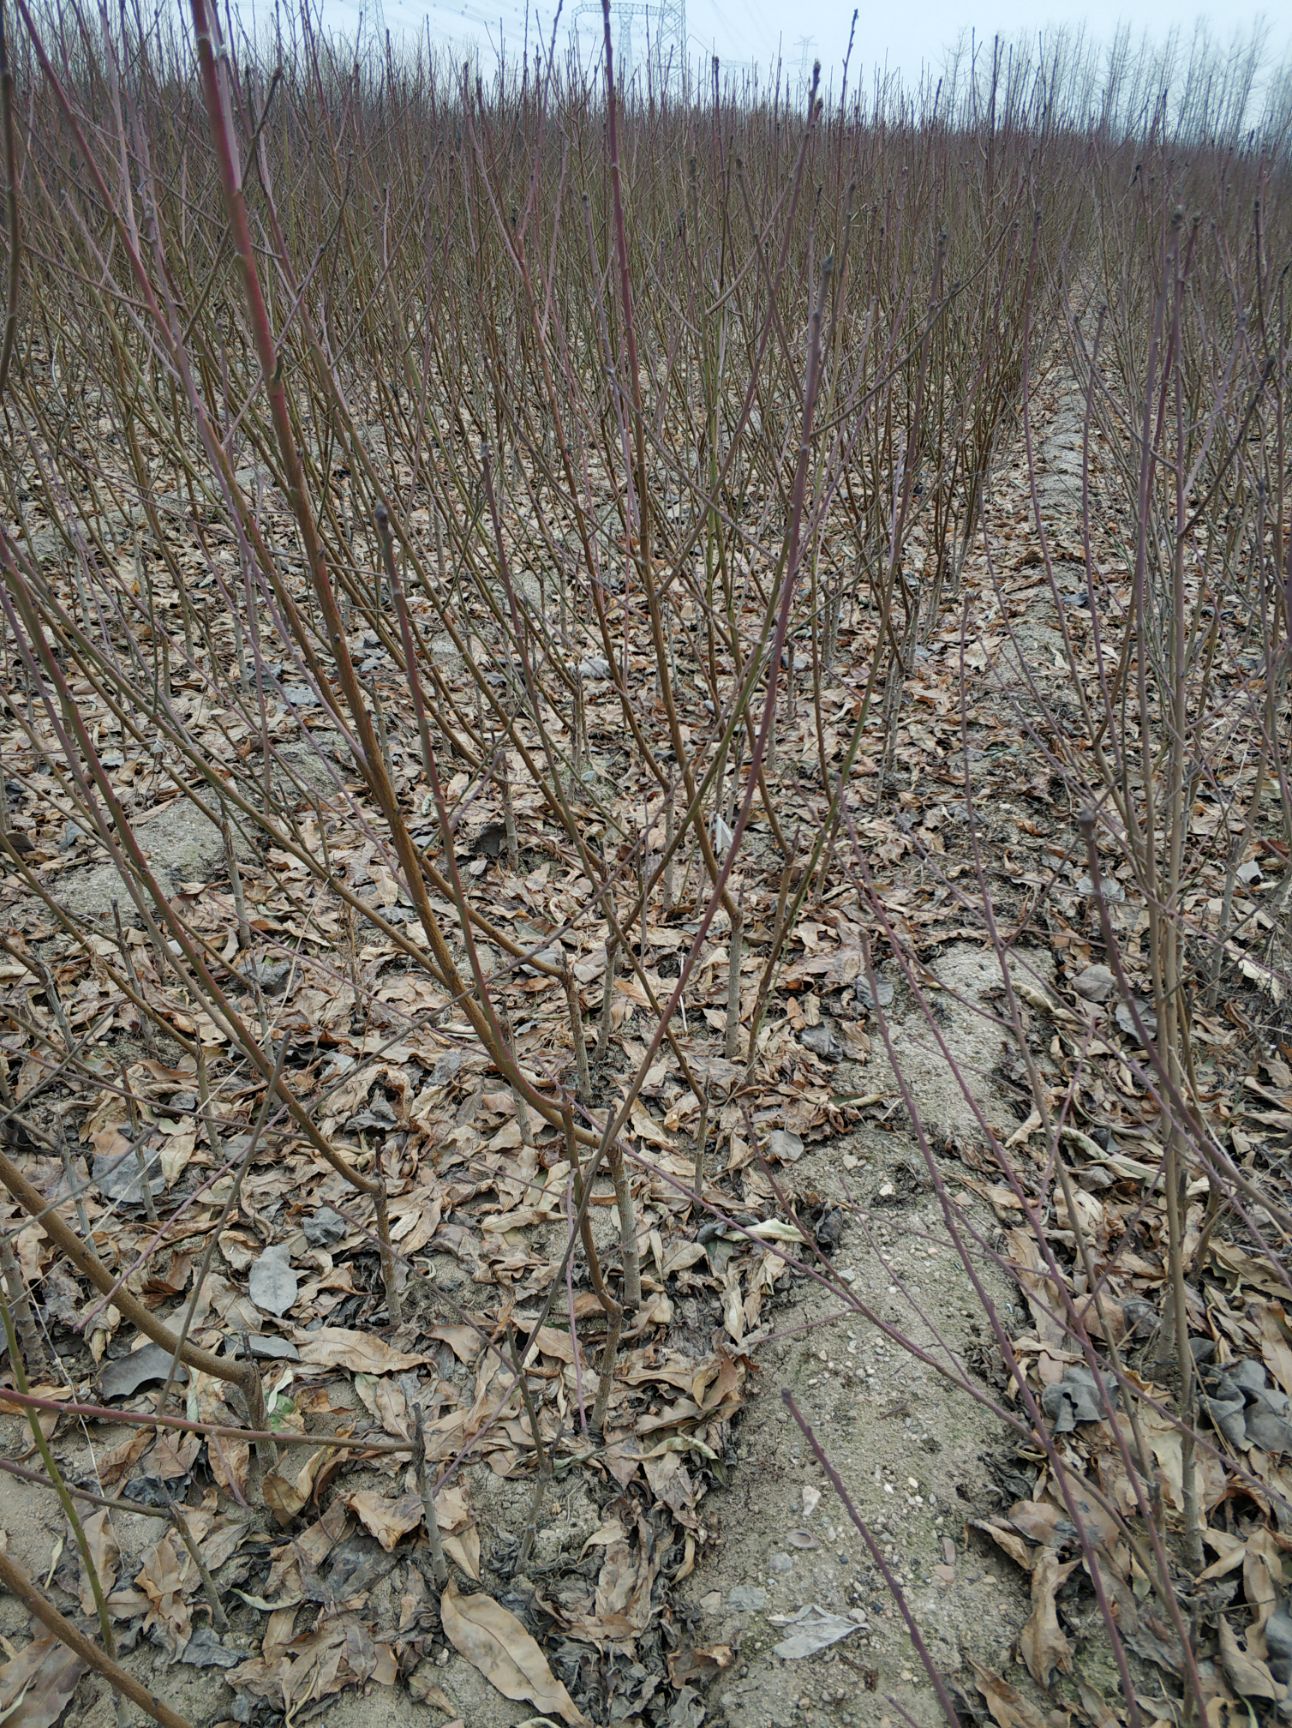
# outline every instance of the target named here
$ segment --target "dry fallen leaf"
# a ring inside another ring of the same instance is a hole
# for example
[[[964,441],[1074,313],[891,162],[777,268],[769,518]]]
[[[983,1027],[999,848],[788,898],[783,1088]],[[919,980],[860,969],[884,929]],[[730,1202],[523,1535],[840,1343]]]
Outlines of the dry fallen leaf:
[[[265,1478],[263,1492],[265,1502],[281,1522],[287,1522],[298,1514],[309,1500],[318,1474],[330,1455],[330,1448],[321,1448],[302,1459],[298,1455],[285,1461],[283,1465]]]
[[[1056,1594],[1074,1570],[1079,1561],[1060,1562],[1055,1548],[1044,1548],[1036,1555],[1031,1574],[1032,1612],[1020,1637],[1020,1649],[1029,1671],[1039,1685],[1049,1686],[1055,1668],[1067,1671],[1071,1664],[1071,1646],[1058,1624]]]
[[[109,1512],[104,1508],[83,1520],[83,1530],[93,1565],[104,1594],[110,1595],[115,1585],[120,1550]],[[82,1612],[88,1617],[95,1612],[95,1600],[89,1577],[83,1566],[80,1587],[80,1600]]]
[[[1221,1662],[1226,1676],[1236,1692],[1242,1697],[1276,1700],[1283,1696],[1283,1689],[1278,1685],[1266,1664],[1244,1650],[1240,1644],[1237,1634],[1222,1615],[1218,1624]]]
[[[410,1490],[395,1498],[368,1490],[360,1490],[345,1497],[345,1502],[386,1551],[392,1551],[403,1537],[423,1523],[423,1506],[420,1494]]]
[[[813,1656],[841,1640],[866,1629],[867,1622],[859,1611],[854,1610],[847,1615],[840,1615],[826,1610],[815,1604],[809,1604],[792,1614],[771,1616],[772,1624],[791,1628],[773,1648],[772,1653],[783,1660],[799,1660]]]
[[[971,1658],[977,1685],[998,1728],[1046,1728],[1046,1721],[1013,1686],[978,1663]]]
[[[345,1503],[387,1552],[393,1551],[402,1538],[420,1527],[425,1519],[421,1494],[411,1489],[395,1498],[369,1490],[360,1490],[345,1497]],[[480,1574],[480,1547],[478,1533],[460,1488],[453,1487],[441,1492],[436,1501],[437,1526],[443,1534],[445,1552],[468,1577],[478,1581]]]
[[[263,1311],[278,1316],[285,1314],[296,1300],[298,1285],[297,1275],[291,1266],[288,1247],[284,1244],[276,1244],[265,1249],[250,1269],[248,1287],[252,1301]]]
[[[158,1634],[173,1656],[183,1650],[192,1634],[192,1609],[189,1589],[195,1569],[178,1539],[168,1530],[145,1556],[134,1582],[147,1600],[148,1608],[144,1623],[145,1629]]]
[[[57,1639],[41,1638],[28,1643],[12,1660],[0,1668],[0,1721],[15,1728],[53,1728],[67,1706],[87,1666]]]
[[[573,1728],[592,1728],[589,1719],[576,1706],[563,1685],[554,1677],[539,1646],[516,1617],[485,1593],[462,1597],[451,1580],[440,1599],[443,1629],[450,1642],[498,1691],[511,1700],[532,1702],[541,1710],[558,1716]]]
[[[353,1371],[374,1374],[399,1372],[423,1365],[427,1359],[424,1355],[394,1348],[375,1335],[340,1327],[321,1327],[314,1331],[298,1333],[297,1338],[302,1362],[313,1366],[345,1367]]]

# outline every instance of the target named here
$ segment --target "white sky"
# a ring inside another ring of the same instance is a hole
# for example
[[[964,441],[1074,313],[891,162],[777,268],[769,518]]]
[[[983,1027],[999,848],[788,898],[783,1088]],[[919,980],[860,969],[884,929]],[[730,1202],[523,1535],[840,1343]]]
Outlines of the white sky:
[[[1200,19],[1220,47],[1263,22],[1268,32],[1271,59],[1283,62],[1292,52],[1292,20],[1277,1],[1273,6],[1240,0],[1222,6],[1176,7],[1168,0],[1089,0],[1081,6],[1054,0],[886,0],[881,5],[861,0],[851,78],[855,87],[859,73],[867,83],[876,68],[895,70],[914,84],[923,68],[939,69],[949,48],[973,31],[983,43],[998,34],[1008,39],[1054,27],[1085,30],[1088,40],[1105,41],[1122,25],[1161,43],[1173,27],[1188,37]],[[793,74],[803,59],[819,58],[827,75],[838,69],[846,49],[854,0],[686,0],[688,36],[695,57],[715,51],[727,62],[754,62],[766,67],[779,51]],[[434,37],[455,44],[505,40],[509,48],[518,46],[523,32],[526,0],[382,0],[380,10],[388,27],[418,30],[426,20]],[[377,7],[368,0],[322,0],[325,22],[341,29],[351,28],[362,11],[371,20]],[[538,0],[532,15],[547,40],[555,10],[554,0]],[[557,40],[563,43],[574,12],[586,0],[565,0]],[[644,52],[647,25],[640,21],[634,28],[637,54]],[[581,20],[588,42],[600,27],[596,17]]]

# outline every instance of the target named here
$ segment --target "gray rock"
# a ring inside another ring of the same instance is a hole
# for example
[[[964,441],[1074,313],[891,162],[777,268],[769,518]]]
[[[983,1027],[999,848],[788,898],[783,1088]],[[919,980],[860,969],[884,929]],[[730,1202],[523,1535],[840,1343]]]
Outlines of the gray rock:
[[[344,739],[334,729],[314,728],[303,733],[301,741],[277,745],[269,765],[271,794],[275,801],[289,803],[294,807],[316,794],[328,798],[336,795],[345,778],[344,760],[348,752]],[[264,762],[260,759],[244,768],[242,776],[245,795],[256,801],[263,800]]]
[[[36,531],[27,537],[27,551],[38,564],[64,558],[67,552],[67,544],[62,534],[58,530],[50,528]]]
[[[186,882],[206,882],[226,873],[225,842],[219,825],[183,795],[138,818],[133,833],[164,893],[173,894]],[[114,865],[106,862],[66,873],[59,882],[58,899],[76,919],[110,921],[114,900],[121,906],[123,918],[130,923],[132,904],[126,884]],[[248,861],[253,854],[250,844],[235,825],[234,842],[239,857]]]
[[[292,962],[285,960],[273,960],[265,956],[255,956],[238,968],[238,973],[248,984],[257,985],[267,994],[276,995],[285,990],[293,970]]]
[[[248,1339],[251,1355],[255,1358],[300,1361],[299,1351],[290,1341],[271,1335],[263,1335],[249,1334]]]
[[[1127,1324],[1128,1336],[1134,1339],[1146,1338],[1153,1332],[1158,1323],[1158,1312],[1153,1303],[1141,1297],[1131,1296],[1122,1305],[1122,1311]]]
[[[286,683],[281,686],[282,696],[289,706],[299,709],[311,709],[320,706],[320,698],[312,686],[301,683]]]
[[[1292,1660],[1292,1616],[1286,1607],[1281,1607],[1274,1612],[1267,1621],[1264,1630],[1267,1646],[1271,1655],[1286,1661]]]

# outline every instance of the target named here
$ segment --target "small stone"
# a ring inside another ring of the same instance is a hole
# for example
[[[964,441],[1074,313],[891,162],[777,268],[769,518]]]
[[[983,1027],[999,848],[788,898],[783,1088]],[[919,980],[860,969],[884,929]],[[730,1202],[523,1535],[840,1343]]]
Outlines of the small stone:
[[[822,1218],[817,1226],[815,1235],[818,1246],[829,1253],[837,1249],[843,1238],[845,1226],[843,1214],[837,1209],[831,1209]]]
[[[784,1552],[774,1552],[769,1559],[769,1570],[772,1574],[779,1575],[786,1574],[792,1570],[794,1563],[793,1556]]]

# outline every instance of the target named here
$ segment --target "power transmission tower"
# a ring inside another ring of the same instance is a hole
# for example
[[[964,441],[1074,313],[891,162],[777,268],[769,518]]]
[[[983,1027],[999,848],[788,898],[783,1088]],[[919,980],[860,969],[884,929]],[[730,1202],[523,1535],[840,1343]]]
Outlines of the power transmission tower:
[[[810,83],[813,63],[813,57],[811,51],[815,46],[815,37],[801,36],[795,43],[800,52],[799,65],[799,79],[804,86]]]
[[[634,21],[644,21],[647,29],[651,70],[658,88],[663,89],[672,82],[685,87],[686,77],[687,33],[686,0],[659,0],[655,5],[642,0],[615,0],[610,12],[620,66],[620,81],[627,87],[635,69],[633,34]],[[575,20],[587,16],[602,20],[601,6],[589,1],[575,9]]]

